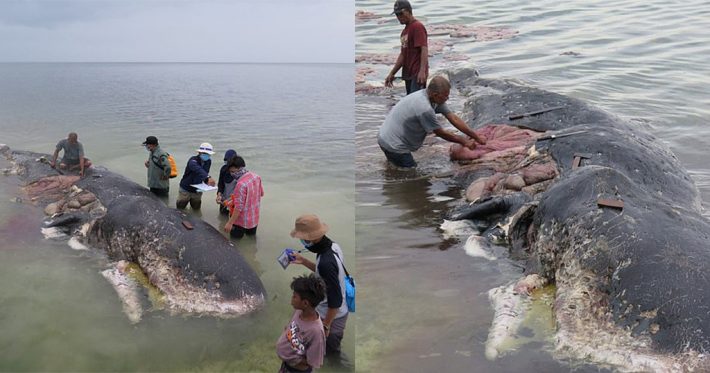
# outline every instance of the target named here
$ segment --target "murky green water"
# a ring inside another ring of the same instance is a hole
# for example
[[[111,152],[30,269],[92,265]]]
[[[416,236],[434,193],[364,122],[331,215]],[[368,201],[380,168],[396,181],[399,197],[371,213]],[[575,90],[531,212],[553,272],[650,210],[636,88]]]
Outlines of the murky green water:
[[[91,160],[144,185],[146,152],[140,145],[147,135],[157,135],[163,148],[175,156],[181,171],[200,142],[211,142],[218,153],[211,173],[216,176],[225,150],[232,147],[246,159],[247,167],[263,177],[265,193],[257,239],[244,238],[236,246],[261,277],[269,296],[265,310],[232,320],[175,316],[159,310],[148,310],[139,324],[131,325],[112,286],[99,273],[108,266],[108,259],[99,251],[74,251],[63,241],[44,240],[40,234],[41,210],[27,203],[17,203],[16,178],[0,176],[0,328],[0,371],[277,371],[280,362],[275,353],[275,342],[292,314],[290,280],[307,271],[304,267],[281,268],[275,259],[284,248],[299,244],[289,236],[296,215],[313,211],[332,227],[329,236],[343,247],[350,271],[357,273],[354,257],[354,201],[352,65],[136,64],[0,64],[0,142],[17,149],[51,153],[57,141],[75,130]],[[216,228],[224,225],[211,195],[205,195],[200,216]],[[355,317],[350,318],[344,343],[345,352],[352,357],[355,349]],[[172,179],[169,205],[174,206],[179,179]]]

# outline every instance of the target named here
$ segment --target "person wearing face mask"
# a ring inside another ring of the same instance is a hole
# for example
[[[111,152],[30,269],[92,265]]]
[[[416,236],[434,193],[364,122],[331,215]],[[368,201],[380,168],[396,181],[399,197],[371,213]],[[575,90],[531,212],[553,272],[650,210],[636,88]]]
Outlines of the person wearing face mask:
[[[171,165],[167,158],[168,154],[161,149],[159,145],[158,140],[155,136],[148,136],[142,144],[149,153],[149,158],[145,162],[145,166],[147,169],[148,186],[151,192],[160,197],[167,197],[169,194],[169,178],[171,171]]]
[[[306,214],[298,217],[295,222],[295,228],[290,232],[291,237],[298,238],[306,249],[316,254],[316,263],[311,261],[294,251],[291,263],[301,264],[315,273],[319,277],[323,279],[326,285],[326,298],[316,308],[322,320],[326,336],[326,357],[336,364],[347,364],[347,359],[342,355],[341,346],[348,315],[348,310],[345,293],[345,285],[344,256],[341,247],[324,234],[330,229],[326,224],[322,223],[316,215]]]
[[[215,154],[211,143],[202,143],[197,150],[197,155],[190,158],[187,163],[184,174],[180,182],[180,188],[178,197],[176,203],[177,209],[185,209],[189,201],[191,207],[196,210],[201,208],[201,199],[202,193],[198,192],[196,188],[190,185],[205,183],[211,186],[215,186],[216,182],[209,175],[211,164],[210,155]]]
[[[236,182],[230,198],[228,205],[230,212],[230,217],[224,227],[225,232],[229,232],[231,237],[239,239],[246,234],[251,236],[255,235],[259,221],[260,211],[260,201],[264,194],[261,178],[260,176],[246,169],[245,162],[243,158],[239,156],[233,156],[228,163],[228,170],[231,176]]]
[[[220,213],[224,215],[229,215],[229,209],[227,206],[227,202],[232,199],[230,198],[236,184],[236,180],[231,175],[229,171],[229,161],[237,155],[236,150],[230,149],[225,152],[224,163],[220,170],[217,186],[218,186],[216,202],[219,206]]]

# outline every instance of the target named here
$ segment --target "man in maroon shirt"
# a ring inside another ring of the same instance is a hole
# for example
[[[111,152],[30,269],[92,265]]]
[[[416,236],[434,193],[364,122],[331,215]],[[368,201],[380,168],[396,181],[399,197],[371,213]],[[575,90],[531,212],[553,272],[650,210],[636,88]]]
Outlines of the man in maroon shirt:
[[[406,0],[397,0],[394,5],[394,9],[393,14],[395,14],[400,23],[406,25],[400,36],[401,48],[398,58],[394,66],[385,80],[385,86],[392,87],[392,83],[398,70],[402,67],[402,77],[405,82],[407,95],[411,93],[426,87],[428,75],[428,54],[427,31],[423,24],[413,17],[411,4]]]

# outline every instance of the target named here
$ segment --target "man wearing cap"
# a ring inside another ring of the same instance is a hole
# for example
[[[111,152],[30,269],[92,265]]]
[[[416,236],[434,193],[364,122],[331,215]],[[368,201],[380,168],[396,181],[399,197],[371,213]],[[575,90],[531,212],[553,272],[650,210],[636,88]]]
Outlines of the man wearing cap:
[[[149,158],[144,162],[147,169],[148,186],[151,192],[161,197],[167,197],[169,194],[169,178],[171,171],[171,166],[167,158],[168,154],[161,149],[158,143],[158,139],[154,136],[148,136],[142,144],[147,150],[149,153]]]
[[[61,169],[65,169],[72,170],[79,169],[79,175],[83,177],[85,168],[90,167],[92,163],[89,159],[84,157],[84,152],[83,145],[78,140],[78,135],[73,132],[68,134],[67,139],[62,139],[57,143],[50,166],[53,168],[57,167],[56,162],[60,151],[64,151],[63,157],[58,166]]]
[[[225,232],[230,232],[230,236],[234,238],[240,239],[246,234],[251,236],[255,235],[259,221],[260,213],[260,201],[264,194],[261,178],[256,174],[247,170],[244,159],[239,156],[234,156],[230,160],[227,166],[232,178],[236,181],[228,206],[230,210],[230,217],[224,227]]]
[[[485,144],[485,139],[477,135],[468,125],[449,109],[445,102],[449,99],[450,85],[448,80],[441,76],[435,76],[430,82],[428,87],[403,98],[391,109],[378,133],[378,144],[390,162],[396,166],[407,168],[415,167],[417,164],[411,153],[419,149],[422,145],[427,135],[432,132],[437,136],[445,140],[460,144],[471,149],[476,148],[476,143]],[[441,127],[436,118],[436,113],[443,114],[452,125],[467,136],[462,136],[451,133]]]
[[[230,149],[225,152],[224,159],[224,164],[220,170],[217,186],[218,187],[216,199],[216,203],[220,205],[219,210],[221,214],[228,215],[229,211],[225,203],[230,200],[230,198],[236,184],[236,180],[230,174],[228,166],[230,160],[237,155],[236,150]]]
[[[395,14],[399,22],[405,26],[400,36],[401,49],[397,61],[385,80],[385,86],[391,87],[398,69],[402,68],[402,77],[405,82],[407,96],[411,93],[426,87],[428,75],[428,49],[427,32],[424,26],[421,22],[413,17],[411,4],[406,0],[397,0],[394,5],[394,10],[392,14]]]
[[[294,253],[293,264],[301,264],[313,271],[324,280],[326,287],[326,299],[318,305],[316,309],[322,320],[326,336],[326,356],[330,358],[341,357],[341,344],[348,315],[348,310],[345,298],[345,272],[343,266],[344,255],[340,246],[325,235],[328,230],[328,226],[320,221],[316,215],[308,214],[299,216],[296,220],[294,229],[290,233],[291,237],[298,238],[306,249],[317,254],[315,264],[298,253]]]
[[[210,155],[215,154],[211,143],[202,143],[197,150],[197,155],[190,158],[187,163],[184,174],[180,182],[180,188],[178,197],[176,203],[177,209],[185,209],[189,201],[191,207],[196,210],[201,208],[201,192],[198,192],[196,188],[190,185],[205,183],[211,186],[215,186],[215,180],[208,175],[211,165]]]

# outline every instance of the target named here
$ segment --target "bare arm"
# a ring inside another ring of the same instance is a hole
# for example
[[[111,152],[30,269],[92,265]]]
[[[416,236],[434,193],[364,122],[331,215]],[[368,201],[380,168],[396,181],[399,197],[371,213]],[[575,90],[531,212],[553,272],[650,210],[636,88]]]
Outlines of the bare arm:
[[[394,76],[397,72],[402,67],[404,58],[403,53],[402,55],[401,51],[394,66],[390,72],[387,76],[385,80],[385,86],[388,87],[392,87],[392,84],[394,80]]]
[[[444,115],[450,123],[456,128],[460,131],[476,141],[481,144],[486,144],[485,140],[480,137],[461,119],[457,115],[452,112],[450,112]]]
[[[330,327],[337,314],[339,310],[339,308],[328,308],[328,309],[324,318],[323,323],[326,337],[329,335],[330,331]]]
[[[85,156],[81,155],[79,157],[80,170],[79,175],[82,176],[84,175],[84,164],[85,162],[84,157]]]
[[[53,154],[52,160],[50,164],[52,166],[50,167],[55,167],[57,158],[58,158],[59,150],[60,149],[55,149],[55,152]]]
[[[423,45],[420,49],[420,69],[417,76],[417,82],[420,86],[424,86],[427,81],[428,59],[428,47]]]
[[[230,232],[235,221],[239,214],[239,212],[236,207],[235,207],[227,222],[224,227],[225,232]]]
[[[300,253],[293,253],[294,259],[291,261],[295,264],[301,264],[312,271],[315,272],[316,268],[315,263],[302,256]]]
[[[435,135],[447,141],[460,144],[466,147],[470,147],[471,140],[463,136],[459,136],[454,134],[447,131],[442,128],[438,128],[433,131]],[[475,143],[474,146],[475,149]]]

